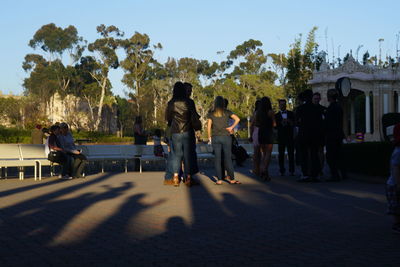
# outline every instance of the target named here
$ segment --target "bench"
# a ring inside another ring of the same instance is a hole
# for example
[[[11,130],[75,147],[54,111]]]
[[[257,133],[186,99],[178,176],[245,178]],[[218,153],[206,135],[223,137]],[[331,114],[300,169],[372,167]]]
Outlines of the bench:
[[[19,179],[22,180],[24,179],[24,167],[34,167],[34,175],[35,181],[37,178],[37,173],[39,162],[36,160],[30,159],[25,161],[22,157],[21,149],[20,145],[14,144],[0,144],[0,169],[10,167],[18,167],[19,169]],[[5,175],[7,178],[7,171],[5,171]]]
[[[203,160],[214,159],[215,157],[213,153],[213,149],[212,145],[206,144],[197,144],[196,147],[196,151],[198,160]]]
[[[144,146],[137,147],[136,154],[137,155],[133,157],[139,159],[140,165],[139,170],[141,174],[143,169],[142,167],[144,162],[158,161],[162,161],[166,162],[166,158],[164,157],[155,156],[154,153],[154,146],[150,145],[142,145]],[[167,147],[163,145],[163,149],[166,154],[167,152]]]
[[[130,158],[129,156],[124,154],[122,149],[123,145],[88,145],[84,146],[81,146],[82,151],[85,156],[86,156],[88,161],[97,161],[101,162],[101,171],[103,174],[104,170],[104,163],[107,161],[124,161],[125,172],[127,172],[127,163]]]

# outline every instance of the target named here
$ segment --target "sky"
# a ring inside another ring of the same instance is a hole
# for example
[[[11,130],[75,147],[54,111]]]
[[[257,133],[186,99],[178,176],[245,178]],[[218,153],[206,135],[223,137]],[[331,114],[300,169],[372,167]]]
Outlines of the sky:
[[[291,44],[299,34],[306,36],[313,26],[318,26],[317,39],[320,50],[328,50],[328,58],[337,57],[339,52],[342,59],[351,49],[355,58],[358,45],[363,45],[359,53],[359,59],[368,50],[371,56],[379,54],[379,39],[385,39],[381,44],[383,57],[387,55],[396,56],[397,36],[400,32],[400,0],[334,0],[281,0],[277,1],[261,0],[142,0],[116,0],[112,1],[90,0],[49,1],[45,0],[1,0],[0,11],[0,91],[4,94],[22,94],[24,89],[22,85],[23,81],[28,75],[22,68],[25,55],[40,52],[29,47],[28,43],[38,29],[47,24],[53,23],[62,28],[72,25],[76,27],[79,34],[90,43],[99,37],[95,27],[101,24],[116,26],[125,33],[125,37],[130,37],[136,32],[148,34],[153,44],[161,43],[164,49],[156,52],[155,58],[163,63],[170,57],[178,58],[189,57],[220,62],[238,45],[249,39],[260,40],[263,44],[264,53],[287,53]],[[127,89],[121,81],[124,72],[120,69],[111,71],[110,76],[114,94],[125,96]],[[222,54],[216,53],[223,50]]]

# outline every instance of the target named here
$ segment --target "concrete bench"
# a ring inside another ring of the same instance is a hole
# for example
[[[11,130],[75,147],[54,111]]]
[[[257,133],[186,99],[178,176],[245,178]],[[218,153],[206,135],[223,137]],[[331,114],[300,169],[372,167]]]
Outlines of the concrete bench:
[[[35,181],[37,178],[37,171],[39,163],[37,160],[23,160],[22,156],[21,155],[21,149],[19,145],[17,144],[0,144],[0,169],[10,167],[17,167],[19,171],[19,179],[22,180],[24,179],[24,167],[34,167],[34,175]],[[5,174],[7,178],[7,171],[5,171]]]
[[[203,160],[214,159],[215,157],[213,153],[213,149],[212,145],[206,144],[197,144],[196,147],[196,151],[198,160]]]
[[[88,145],[86,146],[81,146],[82,151],[85,156],[87,157],[88,161],[97,161],[101,162],[101,172],[104,172],[104,163],[107,161],[124,161],[125,172],[127,172],[127,165],[128,159],[132,158],[123,153],[122,145]]]
[[[148,162],[158,161],[162,161],[166,162],[166,158],[164,157],[155,156],[154,153],[154,146],[152,145],[148,145],[144,146],[138,147],[139,149],[136,150],[137,155],[133,158],[135,158],[139,159],[140,165],[139,169],[140,173],[142,173],[143,167],[143,162],[147,163]],[[166,154],[167,152],[167,146],[163,146],[163,149]]]

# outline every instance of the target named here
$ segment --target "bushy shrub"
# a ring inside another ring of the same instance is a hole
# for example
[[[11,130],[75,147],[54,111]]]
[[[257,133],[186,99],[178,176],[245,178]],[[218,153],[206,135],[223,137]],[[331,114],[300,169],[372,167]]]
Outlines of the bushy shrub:
[[[0,126],[0,143],[30,143],[31,136],[31,132],[32,131],[19,128],[7,128]]]
[[[376,176],[382,176],[387,177],[390,173],[390,160],[391,154],[393,150],[393,145],[388,142],[365,142],[365,143],[343,144],[343,162],[344,166],[347,171],[352,172],[369,175]]]

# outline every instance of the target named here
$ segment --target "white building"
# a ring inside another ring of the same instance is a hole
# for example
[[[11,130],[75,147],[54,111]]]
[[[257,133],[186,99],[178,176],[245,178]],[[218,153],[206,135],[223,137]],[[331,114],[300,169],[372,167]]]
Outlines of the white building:
[[[339,79],[345,78],[346,82],[350,81],[349,85],[349,90],[345,90],[339,101],[343,107],[344,113],[344,130],[346,135],[353,135],[359,132],[365,133],[365,141],[379,141],[383,139],[382,128],[382,116],[387,113],[396,112],[400,112],[400,68],[390,65],[386,68],[370,65],[362,65],[356,61],[351,55],[348,60],[340,67],[333,69],[329,69],[328,64],[323,62],[319,70],[314,71],[313,78],[309,82],[314,92],[320,92],[322,97],[322,105],[328,106],[326,95],[328,90],[334,88]]]

